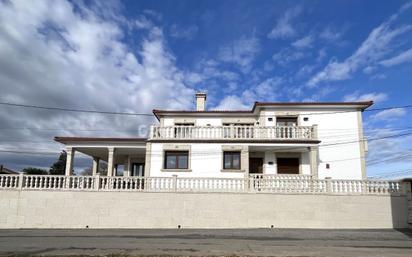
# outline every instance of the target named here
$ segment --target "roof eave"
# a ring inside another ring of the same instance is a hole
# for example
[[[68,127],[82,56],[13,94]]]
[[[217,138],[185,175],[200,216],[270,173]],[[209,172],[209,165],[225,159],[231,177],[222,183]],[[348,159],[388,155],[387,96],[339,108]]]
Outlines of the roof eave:
[[[56,136],[55,138],[54,136],[54,141],[64,144],[66,143],[77,142],[147,142],[148,138],[123,138],[103,137],[64,137]]]

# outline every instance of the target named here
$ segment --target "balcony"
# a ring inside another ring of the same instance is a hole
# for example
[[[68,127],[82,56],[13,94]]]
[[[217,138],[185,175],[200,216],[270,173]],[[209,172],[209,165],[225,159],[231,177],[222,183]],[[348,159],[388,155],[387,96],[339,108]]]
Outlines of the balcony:
[[[150,133],[150,140],[228,140],[232,141],[257,140],[317,140],[317,125],[314,126],[273,126],[269,127],[259,126],[152,126]]]

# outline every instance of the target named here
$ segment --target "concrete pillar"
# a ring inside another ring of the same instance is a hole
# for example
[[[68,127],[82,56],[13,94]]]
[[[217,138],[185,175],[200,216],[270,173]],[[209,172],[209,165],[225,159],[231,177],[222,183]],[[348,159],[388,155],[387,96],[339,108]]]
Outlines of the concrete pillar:
[[[99,173],[99,163],[100,159],[97,157],[93,157],[92,175],[94,176],[98,174],[96,173]]]
[[[248,177],[249,175],[249,147],[247,146],[243,146],[241,152],[241,169],[244,170],[245,176]]]
[[[67,147],[66,150],[67,156],[66,160],[65,175],[67,176],[71,176],[73,172],[73,161],[75,153],[75,149],[72,147]]]
[[[145,177],[150,177],[151,161],[151,157],[152,151],[151,153],[152,147],[150,142],[147,142],[146,145],[145,161],[144,176]],[[160,120],[163,121],[163,119]]]
[[[311,172],[312,178],[317,179],[318,179],[318,147],[310,147],[310,153],[309,151],[310,158],[310,162]]]
[[[113,176],[114,166],[114,153],[115,149],[113,147],[109,147],[108,150],[108,159],[107,176]]]

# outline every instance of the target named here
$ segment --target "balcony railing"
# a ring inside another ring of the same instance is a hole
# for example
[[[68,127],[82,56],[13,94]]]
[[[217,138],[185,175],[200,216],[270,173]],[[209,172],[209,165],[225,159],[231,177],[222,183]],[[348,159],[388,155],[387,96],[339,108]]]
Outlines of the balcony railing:
[[[150,139],[175,140],[271,140],[275,139],[296,140],[304,140],[317,139],[316,132],[316,126],[273,126],[269,127],[259,126],[151,126]]]
[[[379,180],[346,180],[314,179],[309,176],[285,175],[251,175],[245,178],[222,178],[212,177],[198,178],[194,177],[190,178],[173,176],[171,177],[108,177],[96,175],[97,176],[67,176],[45,175],[21,175],[0,175],[0,190],[28,190],[73,191],[121,191],[154,192],[204,192],[259,193],[304,194],[329,194],[352,195],[407,195],[410,187],[410,182]]]

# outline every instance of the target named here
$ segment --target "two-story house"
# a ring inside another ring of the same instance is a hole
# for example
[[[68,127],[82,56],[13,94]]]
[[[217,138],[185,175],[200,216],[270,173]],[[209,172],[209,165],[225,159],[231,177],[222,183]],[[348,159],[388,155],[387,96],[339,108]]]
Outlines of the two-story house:
[[[365,162],[365,155],[367,151],[367,143],[363,135],[362,112],[374,102],[284,102],[256,102],[251,110],[206,110],[206,93],[196,93],[196,110],[152,110],[159,123],[151,127],[149,138],[108,138],[76,137],[56,137],[55,140],[66,145],[67,153],[66,176],[72,173],[74,153],[78,151],[93,157],[93,174],[97,173],[100,159],[108,162],[108,176],[118,175],[119,165],[123,166],[123,176],[168,177],[175,175],[179,177],[198,177],[241,178],[254,175],[261,176],[286,174],[290,176],[310,176],[321,179],[327,178],[338,179],[366,179]]]

